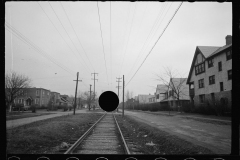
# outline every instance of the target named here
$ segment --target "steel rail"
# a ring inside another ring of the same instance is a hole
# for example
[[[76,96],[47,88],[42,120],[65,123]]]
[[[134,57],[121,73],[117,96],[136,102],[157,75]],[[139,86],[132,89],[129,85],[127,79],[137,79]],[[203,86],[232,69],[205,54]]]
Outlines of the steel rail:
[[[130,152],[127,145],[122,133],[117,121],[115,117],[115,115],[113,115],[113,116],[115,120],[115,122],[118,128],[119,132],[121,136],[121,140],[122,139],[124,145],[124,149],[127,154],[130,154]]]
[[[92,130],[99,121],[100,123],[101,119],[108,113],[106,113],[100,118],[99,119],[99,120],[88,129],[75,143],[63,154],[71,154],[74,149],[80,144],[89,133],[91,130],[92,132]]]

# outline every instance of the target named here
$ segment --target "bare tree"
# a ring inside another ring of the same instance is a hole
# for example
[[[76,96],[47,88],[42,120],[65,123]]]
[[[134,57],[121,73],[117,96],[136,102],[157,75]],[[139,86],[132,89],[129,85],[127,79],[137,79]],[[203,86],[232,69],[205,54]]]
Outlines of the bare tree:
[[[84,100],[86,100],[88,107],[89,111],[92,107],[93,102],[94,104],[94,92],[93,95],[92,93],[90,97],[90,93],[86,91],[87,92],[82,93],[84,94],[82,95]],[[96,98],[96,95],[95,96]]]
[[[10,113],[12,110],[12,105],[14,101],[18,96],[18,93],[24,89],[24,88],[28,88],[30,87],[31,79],[30,80],[27,76],[19,74],[16,72],[12,71],[12,72],[5,74],[5,97],[6,105],[9,109]]]
[[[163,69],[166,71],[161,75],[157,75],[157,80],[161,81],[165,86],[167,86],[166,94],[168,94],[167,90],[168,91],[170,91],[170,95],[166,96],[169,97],[171,96],[174,97],[172,98],[177,100],[177,104],[180,108],[180,99],[182,95],[188,96],[186,90],[188,90],[188,88],[186,86],[186,82],[187,78],[182,78],[182,76],[176,71],[172,71],[174,70],[168,67]],[[180,77],[181,78],[176,78],[176,77]]]

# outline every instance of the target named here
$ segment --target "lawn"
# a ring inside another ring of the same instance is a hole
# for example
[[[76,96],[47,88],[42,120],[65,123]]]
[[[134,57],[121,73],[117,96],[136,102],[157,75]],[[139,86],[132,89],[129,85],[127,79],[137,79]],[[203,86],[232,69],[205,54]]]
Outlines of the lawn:
[[[10,129],[7,130],[7,154],[52,154],[57,153],[60,146],[62,142],[70,143],[70,139],[75,139],[80,137],[94,122],[100,118],[102,114],[98,113],[80,114],[73,115],[69,115],[58,117],[48,119],[35,122],[25,125]]]
[[[53,114],[55,113],[38,113],[24,112],[14,112],[6,114],[6,120],[12,120],[24,118],[33,117],[45,115]]]

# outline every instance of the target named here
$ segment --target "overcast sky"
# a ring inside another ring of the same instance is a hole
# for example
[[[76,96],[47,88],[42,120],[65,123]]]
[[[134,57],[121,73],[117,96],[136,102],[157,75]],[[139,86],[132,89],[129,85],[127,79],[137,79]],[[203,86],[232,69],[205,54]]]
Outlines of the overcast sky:
[[[176,11],[181,3],[177,2],[98,2],[56,2],[6,2],[5,5],[5,71],[8,72],[12,70],[25,75],[32,79],[32,87],[40,87],[63,94],[74,95],[75,91],[77,72],[79,72],[79,79],[83,81],[79,83],[78,88],[81,92],[89,91],[91,83],[93,91],[93,76],[91,73],[97,72],[96,91],[98,95],[103,91],[111,90],[117,93],[117,87],[116,77],[120,77],[125,76],[126,90],[132,91],[135,96],[139,94],[154,94],[156,87],[161,82],[154,80],[157,78],[155,74],[160,75],[164,73],[163,67],[170,67],[174,70],[177,70],[182,76],[187,78],[195,51],[196,46],[225,46],[225,35],[232,35],[232,3],[226,2],[222,3],[214,2],[198,2],[192,3],[184,2],[179,9],[174,17],[173,16]],[[146,60],[136,74],[135,73],[160,36],[159,40]],[[163,32],[172,17],[172,20],[164,32]]]

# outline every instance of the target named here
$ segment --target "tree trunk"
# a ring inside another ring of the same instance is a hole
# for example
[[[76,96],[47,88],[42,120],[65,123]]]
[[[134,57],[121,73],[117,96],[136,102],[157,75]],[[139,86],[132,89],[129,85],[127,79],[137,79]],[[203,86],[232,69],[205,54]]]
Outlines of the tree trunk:
[[[12,112],[12,104],[10,102],[9,107],[9,112]]]

